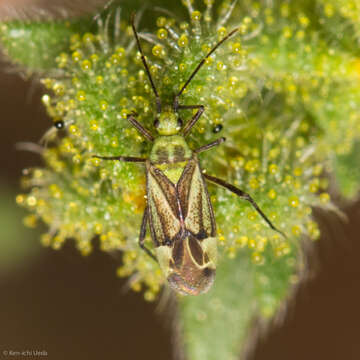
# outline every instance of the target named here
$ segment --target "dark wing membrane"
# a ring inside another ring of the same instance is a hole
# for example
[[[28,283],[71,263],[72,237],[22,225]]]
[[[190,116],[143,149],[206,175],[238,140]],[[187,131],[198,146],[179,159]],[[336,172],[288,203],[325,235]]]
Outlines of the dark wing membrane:
[[[147,198],[150,221],[149,220],[151,234],[156,246],[162,245],[172,241],[179,232],[181,228],[180,216],[177,201],[176,191],[175,187],[162,172],[150,163],[147,168]]]
[[[197,158],[193,156],[193,159],[189,160],[177,185],[178,194],[184,219],[185,227],[190,232],[199,240],[209,237],[216,237],[216,229],[213,211],[210,201],[205,182],[201,172]]]

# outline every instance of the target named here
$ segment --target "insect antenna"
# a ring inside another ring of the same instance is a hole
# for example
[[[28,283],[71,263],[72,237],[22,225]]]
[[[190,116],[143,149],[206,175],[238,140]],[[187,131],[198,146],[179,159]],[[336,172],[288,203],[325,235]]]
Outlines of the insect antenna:
[[[177,95],[175,96],[174,103],[174,109],[176,112],[179,106],[178,99],[183,92],[187,86],[192,80],[194,77],[204,64],[206,60],[212,53],[216,51],[216,49],[220,46],[227,40],[235,33],[239,30],[239,28],[235,28],[215,45],[208,53],[200,62],[194,70]]]
[[[143,52],[141,46],[137,31],[136,32],[135,21],[135,13],[133,13],[131,17],[131,25],[135,36],[138,49],[141,55],[141,59],[150,82],[154,93],[156,98],[156,104],[157,112],[161,114],[161,100],[159,95],[156,89],[155,85],[151,76],[150,71]]]

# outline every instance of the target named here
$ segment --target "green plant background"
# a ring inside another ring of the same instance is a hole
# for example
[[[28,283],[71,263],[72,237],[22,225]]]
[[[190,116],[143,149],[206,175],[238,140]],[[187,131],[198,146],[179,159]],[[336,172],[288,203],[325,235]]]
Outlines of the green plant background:
[[[304,2],[300,4],[275,2],[270,6],[260,2],[208,2],[183,5],[171,10],[178,16],[158,14],[154,21],[142,19],[139,28],[154,78],[164,102],[168,102],[209,48],[235,26],[240,26],[240,34],[221,48],[198,74],[181,100],[187,104],[206,104],[206,112],[188,140],[193,148],[218,137],[213,130],[217,124],[223,125],[222,134],[228,139],[224,147],[201,155],[201,164],[209,173],[218,174],[252,194],[263,210],[289,237],[285,240],[266,226],[250,207],[221,189],[209,188],[216,212],[221,256],[215,286],[208,294],[195,298],[179,298],[180,319],[185,347],[190,359],[233,358],[240,352],[255,316],[271,320],[305,272],[302,247],[319,237],[319,231],[311,216],[312,207],[323,207],[336,211],[327,194],[327,173],[334,173],[340,192],[349,199],[357,193],[359,180],[357,154],[359,131],[358,99],[359,63],[356,44],[358,40],[356,2]],[[103,251],[123,250],[123,264],[118,270],[119,276],[131,276],[131,287],[136,291],[144,289],[144,299],[154,300],[164,283],[160,270],[138,249],[136,241],[144,202],[144,170],[134,165],[101,162],[90,155],[147,155],[150,146],[126,123],[126,115],[134,109],[139,115],[138,120],[151,129],[155,109],[152,94],[133,41],[128,21],[132,8],[123,2],[119,13],[116,3],[98,16],[75,20],[33,21],[12,21],[1,24],[1,41],[8,56],[26,75],[39,74],[45,88],[43,102],[54,121],[65,121],[66,131],[59,135],[53,127],[43,139],[47,146],[43,153],[47,167],[33,169],[23,178],[24,188],[31,188],[30,192],[18,195],[17,202],[32,211],[25,221],[31,227],[40,219],[49,226],[49,232],[42,236],[43,244],[59,250],[66,239],[73,238],[82,255],[91,252],[93,236],[99,235]],[[232,329],[232,337],[219,328],[219,323]],[[219,25],[222,18],[228,18],[226,23]],[[184,112],[184,118],[190,118],[190,112]]]

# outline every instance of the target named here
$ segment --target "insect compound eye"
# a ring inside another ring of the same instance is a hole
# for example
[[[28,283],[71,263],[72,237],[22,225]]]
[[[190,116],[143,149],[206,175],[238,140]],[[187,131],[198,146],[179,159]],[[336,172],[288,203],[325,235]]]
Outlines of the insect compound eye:
[[[153,124],[155,128],[158,128],[160,123],[159,119],[155,119]]]
[[[177,121],[177,126],[180,128],[182,128],[183,124],[183,122],[181,118],[178,118]]]
[[[59,130],[63,129],[65,125],[64,122],[65,121],[59,120],[61,121],[56,121],[54,124],[55,128]]]
[[[218,124],[213,128],[213,133],[218,133],[222,130],[223,126],[224,125]]]

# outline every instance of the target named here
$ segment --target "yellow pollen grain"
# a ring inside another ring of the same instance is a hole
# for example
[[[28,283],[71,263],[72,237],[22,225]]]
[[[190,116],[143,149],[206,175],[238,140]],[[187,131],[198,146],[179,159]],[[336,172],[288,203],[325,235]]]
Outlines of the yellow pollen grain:
[[[46,247],[49,246],[50,246],[52,238],[50,234],[42,234],[40,240],[42,245]]]
[[[205,64],[206,66],[210,66],[213,62],[214,61],[212,57],[209,57],[205,59]]]
[[[93,131],[98,131],[99,127],[97,121],[95,120],[91,120],[90,123],[90,129]]]
[[[237,54],[241,54],[242,50],[242,47],[240,42],[237,42],[233,44],[232,47],[232,51]]]
[[[109,175],[108,170],[106,169],[101,169],[100,172],[100,177],[102,180],[106,179]]]
[[[76,164],[80,164],[81,162],[81,161],[82,158],[80,154],[77,154],[73,156],[72,161]]]
[[[290,27],[286,26],[283,29],[283,36],[288,39],[289,38],[292,36],[292,29]]]
[[[274,175],[277,174],[278,170],[278,166],[275,164],[270,164],[268,169],[270,174]]]
[[[160,27],[164,27],[166,24],[166,18],[162,16],[160,17],[158,17],[156,21],[157,26]]]
[[[94,230],[95,234],[100,235],[103,230],[103,225],[100,223],[95,223],[94,226]]]
[[[331,17],[333,16],[335,12],[334,7],[332,4],[326,4],[324,8],[325,15],[330,18]]]
[[[107,101],[103,100],[102,99],[99,103],[99,106],[102,111],[103,111],[107,110],[108,106],[108,105]]]
[[[24,225],[29,228],[35,228],[37,224],[37,217],[34,215],[32,214],[25,217],[24,216],[23,223]]]
[[[225,238],[224,235],[220,234],[219,235],[218,237],[220,242],[225,242]]]
[[[68,54],[64,53],[61,53],[57,59],[56,58],[58,65],[59,68],[63,68],[67,65],[68,61]]]
[[[252,177],[249,182],[249,184],[252,189],[256,189],[259,188],[260,185],[258,180],[254,177]]]
[[[78,101],[85,101],[86,99],[86,95],[84,91],[80,90],[78,91],[76,96]]]
[[[41,99],[42,103],[46,106],[49,106],[51,101],[51,99],[49,95],[48,94],[44,94],[46,95],[43,95]]]
[[[62,193],[60,189],[57,184],[52,184],[49,186],[49,190],[52,196],[56,199],[61,199],[62,197]]]
[[[253,249],[255,249],[257,244],[256,240],[254,239],[249,239],[247,243],[248,247],[248,248]]]
[[[309,185],[309,191],[313,193],[316,193],[319,189],[319,183],[318,179],[314,179]]]
[[[299,236],[301,234],[301,230],[300,226],[296,225],[294,225],[291,229],[291,231],[294,235]]]
[[[216,65],[216,69],[220,71],[222,71],[226,69],[226,65],[221,61],[218,61]]]
[[[238,82],[238,78],[234,76],[231,76],[228,81],[229,86],[235,86]]]
[[[72,58],[74,62],[79,62],[81,60],[82,56],[82,54],[80,52],[76,51],[72,53]]]
[[[285,3],[283,3],[280,8],[280,12],[282,17],[288,17],[290,13],[289,8],[289,4]]]
[[[294,169],[293,174],[298,177],[302,175],[302,169],[299,167],[298,167]]]
[[[84,34],[82,38],[83,42],[85,43],[89,43],[93,41],[94,41],[94,35],[91,33],[88,32]]]
[[[328,193],[324,192],[325,193],[321,193],[319,197],[321,202],[324,204],[328,203],[330,201],[330,197]]]
[[[19,205],[23,204],[26,198],[23,194],[20,194],[16,196],[16,203]]]
[[[299,21],[301,25],[301,26],[306,27],[308,26],[310,22],[309,18],[308,18],[304,15],[300,15],[299,17]]]
[[[242,236],[236,240],[236,242],[239,246],[240,244],[240,247],[244,247],[247,246],[249,240],[247,236]]]
[[[296,38],[300,40],[304,39],[305,35],[305,32],[302,30],[300,30],[296,32]]]
[[[71,125],[69,128],[69,132],[73,135],[77,136],[81,133],[80,132],[79,128],[75,125]]]
[[[191,15],[191,19],[194,21],[200,21],[201,17],[201,13],[198,11],[193,11]]]
[[[163,28],[160,28],[157,32],[157,37],[161,40],[163,40],[167,38],[168,34],[167,30]]]
[[[188,39],[187,35],[183,34],[183,36],[182,34],[178,40],[178,45],[181,47],[186,47],[188,44]]]
[[[220,38],[221,38],[225,37],[227,33],[227,29],[224,27],[220,27],[217,31],[219,39]]]
[[[319,165],[314,166],[313,171],[312,170],[313,175],[318,176],[322,173],[323,169],[323,166],[321,164],[317,164]]]
[[[162,57],[166,54],[165,53],[163,46],[159,45],[155,45],[152,49],[152,54],[157,57]]]
[[[149,290],[147,290],[144,294],[144,299],[149,302],[151,302],[155,300],[156,296],[156,294],[153,294],[155,293]]]
[[[274,189],[270,189],[267,195],[268,195],[269,198],[273,200],[276,198],[277,194],[275,190]]]
[[[259,165],[259,162],[256,160],[250,160],[246,162],[245,166],[245,170],[252,173],[253,172],[254,172],[258,169]]]
[[[91,60],[94,64],[98,62],[99,58],[99,55],[95,54],[92,54],[90,57]]]
[[[252,211],[247,214],[247,218],[251,221],[254,221],[256,219],[257,213],[254,211]]]
[[[289,199],[289,205],[295,208],[299,206],[299,201],[298,197],[294,196],[291,196]]]
[[[110,143],[111,147],[115,148],[118,147],[119,143],[117,138],[113,137],[115,138],[112,138]]]
[[[120,58],[124,57],[125,53],[125,49],[122,47],[117,47],[116,50],[116,52]]]
[[[179,66],[179,70],[182,72],[186,70],[186,64],[184,63],[180,63]]]
[[[264,258],[259,252],[255,252],[251,255],[251,259],[252,263],[257,264],[255,265],[260,265],[264,263]]]
[[[119,55],[115,53],[115,54],[112,55],[110,59],[111,64],[117,66],[115,65],[119,65],[121,60],[120,56]]]
[[[88,60],[84,60],[83,62],[82,60],[81,66],[82,70],[87,71],[91,69],[92,65],[90,61]]]
[[[56,95],[59,96],[63,96],[66,88],[65,89],[65,85],[61,83],[55,83],[53,86],[53,90]]]
[[[31,207],[32,207],[36,206],[37,202],[37,200],[35,196],[29,196],[26,200],[27,205]]]

